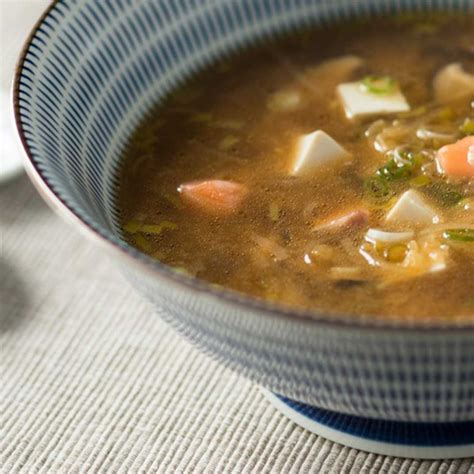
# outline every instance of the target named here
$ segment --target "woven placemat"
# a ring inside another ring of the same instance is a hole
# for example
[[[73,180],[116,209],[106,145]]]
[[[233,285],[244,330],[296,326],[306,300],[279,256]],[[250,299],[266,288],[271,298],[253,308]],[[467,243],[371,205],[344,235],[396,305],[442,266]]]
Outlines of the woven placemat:
[[[474,473],[474,458],[454,461],[417,461],[373,455],[340,446],[305,431],[278,413],[260,393],[259,388],[203,355],[166,326],[121,276],[112,261],[49,210],[24,177],[0,189],[0,225],[2,248],[0,263],[0,328],[2,373],[0,469],[2,473],[72,473],[237,472],[394,473]]]

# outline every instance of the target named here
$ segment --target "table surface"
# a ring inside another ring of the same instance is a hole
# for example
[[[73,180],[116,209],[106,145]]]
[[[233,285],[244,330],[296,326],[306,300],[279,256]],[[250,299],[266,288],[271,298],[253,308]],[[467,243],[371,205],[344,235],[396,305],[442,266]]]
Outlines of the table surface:
[[[2,391],[0,469],[2,473],[144,472],[218,472],[413,473],[474,473],[474,458],[451,461],[425,461],[386,457],[353,450],[325,440],[302,429],[277,412],[262,395],[258,387],[203,355],[164,324],[123,278],[112,261],[71,227],[50,211],[24,176],[0,189],[0,228],[1,238],[0,277],[0,334],[2,370]]]

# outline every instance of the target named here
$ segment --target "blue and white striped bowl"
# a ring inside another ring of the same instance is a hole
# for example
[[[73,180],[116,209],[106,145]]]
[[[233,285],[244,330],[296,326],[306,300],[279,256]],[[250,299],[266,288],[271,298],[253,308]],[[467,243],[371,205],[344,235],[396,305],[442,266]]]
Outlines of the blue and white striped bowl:
[[[249,43],[304,25],[325,23],[358,16],[388,14],[410,8],[424,11],[440,7],[474,11],[474,1],[300,0],[61,0],[54,2],[32,32],[19,64],[14,87],[16,124],[26,152],[29,174],[46,200],[114,256],[135,286],[155,305],[157,313],[200,347],[278,396],[270,396],[277,405],[302,425],[352,446],[384,453],[425,457],[448,457],[474,455],[474,324],[464,321],[441,326],[433,322],[417,326],[416,322],[384,323],[365,318],[299,313],[211,287],[206,283],[178,274],[127,245],[121,238],[115,201],[121,154],[133,129],[156,103],[195,71]]]

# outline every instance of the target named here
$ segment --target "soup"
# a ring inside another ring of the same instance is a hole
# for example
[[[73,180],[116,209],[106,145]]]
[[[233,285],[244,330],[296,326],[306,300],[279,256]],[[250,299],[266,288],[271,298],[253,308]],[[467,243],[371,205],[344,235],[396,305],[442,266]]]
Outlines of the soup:
[[[474,318],[474,16],[446,14],[432,17],[407,15],[301,31],[274,41],[261,44],[208,68],[175,92],[151,112],[136,129],[125,152],[118,198],[124,238],[143,252],[175,268],[216,285],[288,306],[325,312],[386,317]]]

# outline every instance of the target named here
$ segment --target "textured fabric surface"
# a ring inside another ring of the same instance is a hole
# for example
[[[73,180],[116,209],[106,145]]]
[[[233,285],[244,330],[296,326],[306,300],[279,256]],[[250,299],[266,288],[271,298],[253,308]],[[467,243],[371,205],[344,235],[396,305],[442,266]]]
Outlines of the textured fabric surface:
[[[373,455],[339,446],[305,431],[278,413],[264,398],[257,387],[201,354],[159,320],[148,305],[135,293],[108,258],[50,211],[42,202],[26,179],[22,178],[0,189],[0,221],[1,243],[0,274],[1,402],[0,469],[2,473],[152,472],[217,472],[416,473],[474,473],[474,458],[454,461],[418,461]]]

